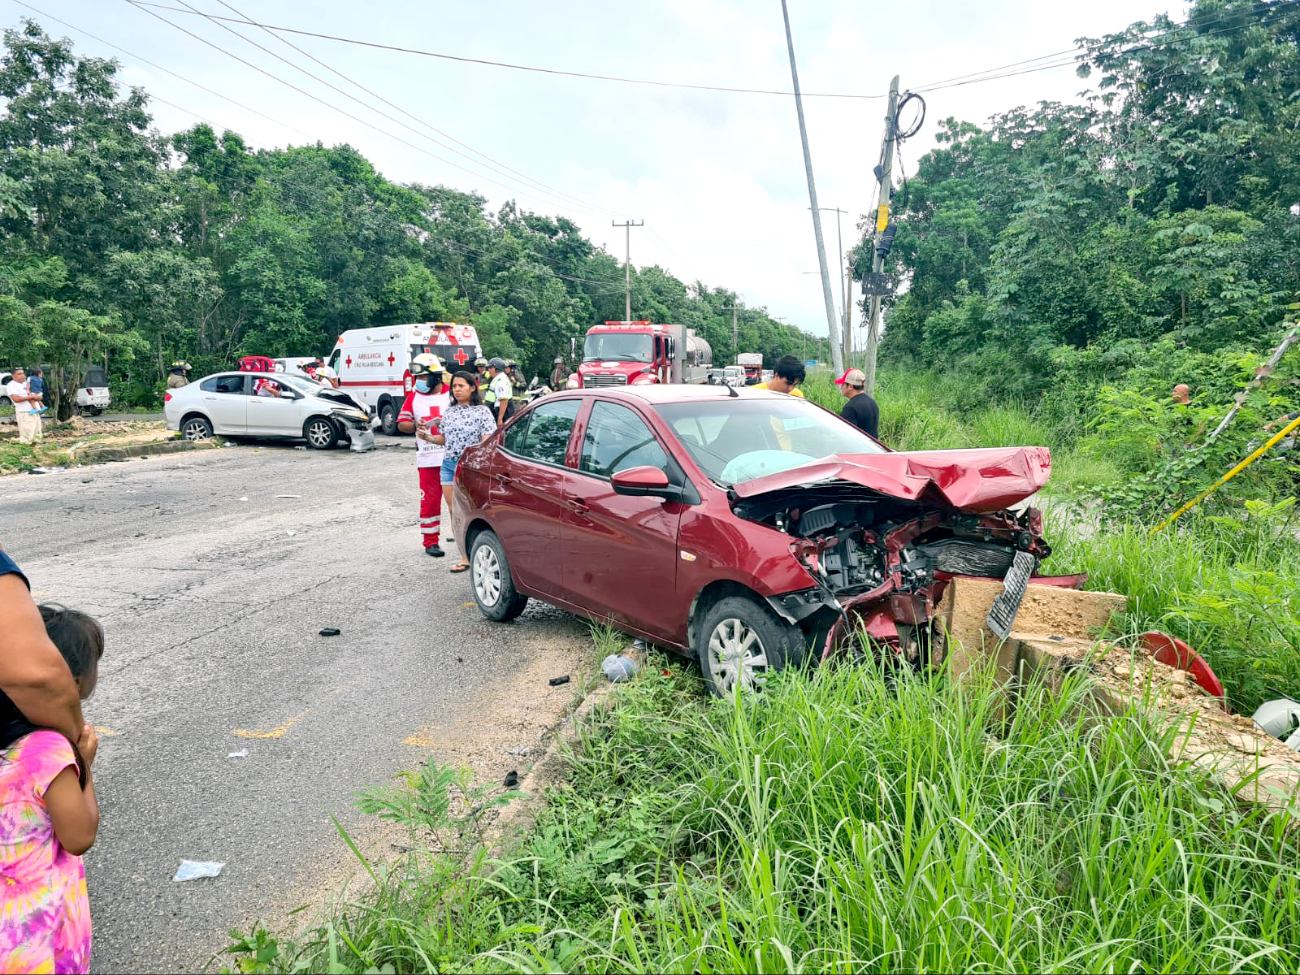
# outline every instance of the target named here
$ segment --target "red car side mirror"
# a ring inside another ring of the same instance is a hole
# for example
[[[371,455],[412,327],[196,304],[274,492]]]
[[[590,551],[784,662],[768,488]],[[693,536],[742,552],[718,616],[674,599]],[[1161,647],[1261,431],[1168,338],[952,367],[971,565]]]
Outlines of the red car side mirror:
[[[678,500],[681,495],[681,489],[671,483],[663,470],[650,466],[639,466],[618,471],[611,477],[611,483],[615,493],[628,496],[651,496],[660,497],[666,500]]]

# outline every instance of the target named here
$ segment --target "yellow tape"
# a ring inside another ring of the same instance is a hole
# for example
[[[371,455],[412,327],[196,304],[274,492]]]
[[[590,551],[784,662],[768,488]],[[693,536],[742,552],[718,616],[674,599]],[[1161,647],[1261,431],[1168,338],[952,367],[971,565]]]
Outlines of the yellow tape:
[[[1198,496],[1175,511],[1148,533],[1153,535],[1172,524],[1177,518],[1200,503],[1225,484],[1260,458],[1300,425],[1300,418],[1296,418],[1264,444]]]

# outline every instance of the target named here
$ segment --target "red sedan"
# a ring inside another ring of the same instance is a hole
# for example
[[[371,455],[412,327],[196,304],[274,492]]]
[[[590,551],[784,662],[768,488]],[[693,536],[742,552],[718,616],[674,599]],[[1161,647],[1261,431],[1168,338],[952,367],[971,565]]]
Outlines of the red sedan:
[[[531,596],[699,659],[705,677],[717,693],[761,683],[764,672],[831,655],[855,640],[919,664],[925,661],[938,634],[934,609],[953,574],[1006,578],[1016,607],[1029,577],[1048,553],[1036,509],[1006,510],[1042,487],[1050,471],[1050,453],[1043,447],[893,452],[828,411],[788,394],[713,386],[647,386],[630,389],[584,389],[545,396],[462,458],[455,477],[454,514],[470,559],[473,594],[484,616],[499,622],[515,618]]]

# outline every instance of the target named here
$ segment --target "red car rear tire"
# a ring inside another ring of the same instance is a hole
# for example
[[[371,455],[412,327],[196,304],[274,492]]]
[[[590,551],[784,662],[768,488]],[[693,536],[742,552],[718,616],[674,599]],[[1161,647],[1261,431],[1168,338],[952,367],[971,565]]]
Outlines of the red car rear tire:
[[[470,553],[470,580],[475,600],[484,616],[493,621],[504,622],[517,618],[527,605],[528,597],[521,594],[515,589],[502,543],[492,530],[484,530],[475,536]]]

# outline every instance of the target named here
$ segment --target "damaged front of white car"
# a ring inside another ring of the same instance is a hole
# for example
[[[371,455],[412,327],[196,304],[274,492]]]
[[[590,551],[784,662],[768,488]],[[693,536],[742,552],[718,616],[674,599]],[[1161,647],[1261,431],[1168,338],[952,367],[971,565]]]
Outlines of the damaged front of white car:
[[[343,390],[325,387],[317,391],[317,397],[328,400],[333,404],[330,410],[331,417],[338,425],[342,436],[350,441],[350,449],[354,452],[365,452],[376,448],[374,430],[380,422],[363,403]]]

